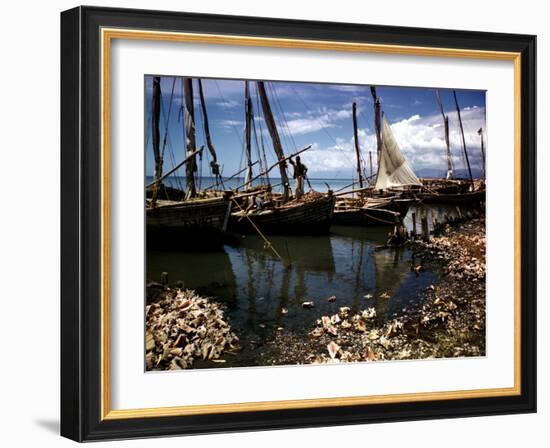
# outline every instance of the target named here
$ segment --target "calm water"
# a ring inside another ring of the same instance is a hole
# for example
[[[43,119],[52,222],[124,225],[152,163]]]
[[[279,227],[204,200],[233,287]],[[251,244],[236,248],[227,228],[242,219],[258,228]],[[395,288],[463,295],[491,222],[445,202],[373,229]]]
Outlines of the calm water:
[[[168,271],[171,281],[183,280],[186,286],[201,294],[216,298],[226,303],[231,324],[240,338],[244,350],[236,357],[229,357],[227,365],[256,365],[256,357],[263,349],[260,342],[270,338],[279,326],[305,337],[319,316],[336,313],[339,307],[350,306],[353,312],[372,306],[376,308],[379,321],[384,321],[402,313],[403,308],[415,307],[421,291],[436,280],[436,275],[428,271],[417,277],[411,270],[411,252],[405,249],[375,251],[375,247],[386,242],[387,229],[368,229],[334,226],[331,235],[311,237],[271,237],[271,241],[284,259],[284,263],[263,247],[263,243],[256,235],[238,236],[235,244],[214,252],[191,252],[149,251],[147,255],[148,279],[158,280],[161,272]],[[303,309],[303,301],[315,301],[314,309]],[[332,295],[338,296],[336,302],[330,303],[326,299]],[[379,298],[382,293],[390,294],[390,299]],[[288,308],[288,315],[281,315],[281,308]],[[364,298],[369,293],[373,298]]]

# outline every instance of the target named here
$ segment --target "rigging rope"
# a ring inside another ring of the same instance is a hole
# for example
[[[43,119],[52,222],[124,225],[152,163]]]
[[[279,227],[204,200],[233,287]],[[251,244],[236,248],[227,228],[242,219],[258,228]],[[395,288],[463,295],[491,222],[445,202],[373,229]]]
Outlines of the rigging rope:
[[[260,137],[261,147],[264,164],[266,168],[266,170],[268,165],[267,160],[266,153],[265,149],[264,138],[263,139],[264,132],[262,124],[262,121],[258,115],[260,133]],[[256,100],[257,108],[259,115],[261,112],[260,103],[257,84],[256,87]],[[268,184],[270,183],[269,173],[265,173],[265,178]]]
[[[334,144],[336,149],[340,150],[341,152],[350,164],[350,166],[354,166],[352,161],[343,149],[326,129],[322,122],[316,118],[315,118],[318,123],[323,131],[329,138]],[[298,93],[292,84],[290,84],[291,89],[292,89],[296,96],[308,110],[308,105]],[[342,170],[338,170],[335,174],[339,174]],[[352,174],[352,179],[356,178]]]
[[[277,106],[280,112],[281,116],[281,121],[284,128],[285,126],[287,131],[291,142],[294,148],[292,149],[297,150],[298,148],[289,127],[286,117],[282,108],[278,93],[277,92],[275,86],[269,82],[269,86],[272,92],[272,96],[274,97],[276,106]]]
[[[227,110],[230,116],[231,120],[229,120],[230,122],[230,126],[234,131],[241,144],[244,144],[244,140],[243,138],[237,129],[235,125],[235,124],[239,120],[235,120],[232,112],[230,107],[226,105],[229,104],[226,100],[218,84],[217,80],[213,80],[216,87],[222,99],[222,103],[223,105]]]

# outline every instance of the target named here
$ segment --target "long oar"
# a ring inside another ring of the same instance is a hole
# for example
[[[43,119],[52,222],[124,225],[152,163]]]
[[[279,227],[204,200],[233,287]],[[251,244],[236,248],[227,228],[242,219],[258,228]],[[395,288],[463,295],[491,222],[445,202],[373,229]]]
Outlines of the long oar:
[[[201,148],[197,150],[192,153],[185,159],[168,172],[158,179],[155,180],[146,186],[146,190],[158,184],[177,170],[186,163],[192,158],[196,155],[202,152],[205,146],[201,146]]]
[[[267,247],[272,250],[275,255],[284,263],[284,261],[280,254],[277,251],[272,244],[267,238],[260,230],[248,215],[248,214],[238,203],[235,199],[231,199],[237,207],[244,213],[244,217],[248,219],[249,222],[263,240],[266,246]]]

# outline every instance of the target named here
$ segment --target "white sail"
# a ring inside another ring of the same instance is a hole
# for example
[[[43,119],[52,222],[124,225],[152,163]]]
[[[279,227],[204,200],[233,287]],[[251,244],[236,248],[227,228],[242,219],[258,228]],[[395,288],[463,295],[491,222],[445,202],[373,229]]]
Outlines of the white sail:
[[[422,185],[420,181],[413,171],[411,167],[402,153],[397,142],[384,115],[382,121],[382,141],[377,179],[375,189],[387,189],[393,187],[398,187],[410,185]]]

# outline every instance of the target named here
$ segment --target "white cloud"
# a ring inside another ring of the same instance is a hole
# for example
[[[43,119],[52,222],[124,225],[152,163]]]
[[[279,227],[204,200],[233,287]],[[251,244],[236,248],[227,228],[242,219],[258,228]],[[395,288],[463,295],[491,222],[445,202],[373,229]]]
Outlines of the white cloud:
[[[289,132],[293,135],[301,135],[319,131],[323,129],[338,127],[337,121],[351,118],[351,108],[331,109],[324,107],[313,111],[309,111],[303,114],[293,113],[290,117],[296,117],[287,121]]]
[[[239,120],[235,120],[228,119],[219,121],[221,127],[228,129],[228,128],[235,127],[240,128],[244,126],[244,122]]]
[[[215,104],[218,106],[228,108],[233,108],[237,107],[241,105],[242,104],[235,100],[227,100],[223,101],[220,101]],[[243,102],[244,104],[244,99]]]
[[[446,166],[446,151],[443,122],[441,116],[439,114],[423,117],[416,115],[392,124],[391,128],[403,152],[416,170],[428,168],[438,168]],[[480,127],[485,127],[485,108],[473,107],[464,108],[461,112],[468,155],[473,168],[481,168],[480,138],[477,132]],[[451,152],[456,169],[464,169],[462,142],[457,113],[452,111],[449,115],[449,128]]]
[[[309,151],[305,152],[302,157],[304,162],[308,167],[311,177],[319,177],[341,175],[345,177],[349,177],[355,174],[356,166],[357,162],[353,136],[348,139],[336,138],[335,144],[329,147],[321,147],[318,143],[314,143]],[[368,134],[366,129],[358,129],[358,135],[360,143],[363,167],[366,173],[369,174],[369,162],[368,155],[369,151],[376,151],[376,143],[374,134]],[[376,158],[373,153],[373,158],[374,170],[376,170]]]
[[[446,168],[446,148],[444,138],[444,129],[441,116],[436,114],[424,117],[415,115],[391,124],[391,128],[402,151],[417,173],[427,169],[435,169],[444,172]],[[333,176],[337,172],[343,175],[347,173],[352,174],[356,168],[356,157],[353,136],[348,139],[336,139],[336,144],[329,147],[321,147],[318,143],[303,155],[304,162],[308,165],[311,177],[322,176],[328,173]],[[485,109],[481,107],[463,108],[461,113],[470,163],[473,169],[479,170],[481,166],[480,138],[476,131],[481,127],[485,127]],[[464,170],[463,154],[461,136],[456,112],[448,113],[449,119],[451,151],[455,169]],[[368,151],[376,152],[376,142],[374,134],[368,132],[366,128],[361,128],[358,133],[365,172],[369,172]],[[376,169],[376,157],[373,157],[374,168]]]

